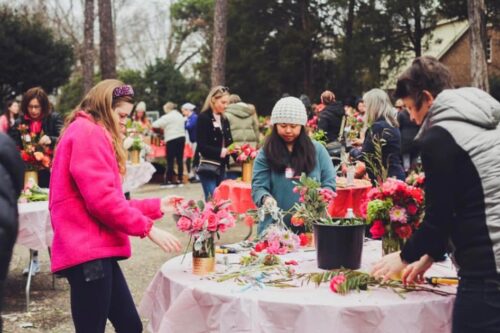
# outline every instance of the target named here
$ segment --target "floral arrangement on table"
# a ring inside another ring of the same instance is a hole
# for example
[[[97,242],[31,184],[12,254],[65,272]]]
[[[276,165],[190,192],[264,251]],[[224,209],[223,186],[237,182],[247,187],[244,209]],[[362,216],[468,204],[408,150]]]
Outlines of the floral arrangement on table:
[[[247,143],[240,146],[233,144],[228,147],[228,153],[230,154],[234,154],[238,157],[235,159],[239,162],[245,163],[253,161],[257,156],[259,150],[255,148],[251,145]]]
[[[51,164],[51,157],[53,153],[49,146],[39,144],[39,139],[45,135],[43,131],[39,134],[31,133],[28,126],[24,124],[20,124],[18,128],[20,132],[22,144],[21,157],[25,163],[27,171],[35,171],[50,168]]]
[[[41,201],[48,201],[49,193],[48,189],[40,188],[33,180],[29,180],[31,181],[28,181],[21,194],[19,200],[20,203],[36,202]]]
[[[362,115],[355,111],[352,115],[348,115],[346,121],[346,125],[349,129],[348,136],[347,134],[348,139],[352,140],[360,137],[360,133],[364,125],[364,120]]]
[[[131,136],[127,136],[124,140],[123,145],[126,150],[131,151],[140,151],[147,148],[147,146],[139,135],[135,135]]]
[[[193,273],[201,275],[213,272],[215,268],[215,254],[214,237],[220,233],[224,232],[235,226],[235,219],[229,209],[230,201],[222,201],[218,202],[214,201],[205,203],[202,201],[186,200],[180,200],[175,203],[175,211],[179,218],[177,222],[177,228],[183,232],[189,234],[190,238],[186,251],[193,241]]]
[[[295,234],[291,231],[279,225],[274,224],[267,228],[264,235],[261,239],[255,246],[255,251],[260,252],[264,251],[269,254],[282,255],[291,252],[297,251],[303,242],[299,236]]]
[[[367,197],[366,207],[365,207],[367,223],[372,224],[370,231],[373,237],[377,239],[382,238],[383,244],[383,254],[399,251],[404,243],[413,233],[419,226],[423,218],[424,206],[424,194],[422,189],[409,185],[402,181],[393,178],[389,178],[377,187],[370,190]]]
[[[425,179],[425,174],[422,172],[418,172],[414,170],[410,172],[405,181],[408,184],[415,187],[422,188],[424,187]]]
[[[312,178],[308,177],[303,173],[292,191],[300,195],[299,202],[293,206],[294,213],[291,219],[291,224],[297,227],[305,226],[306,233],[311,233],[313,223],[319,223],[328,221],[329,218],[327,208],[330,202],[336,197],[336,193],[330,189],[322,188],[320,183]]]

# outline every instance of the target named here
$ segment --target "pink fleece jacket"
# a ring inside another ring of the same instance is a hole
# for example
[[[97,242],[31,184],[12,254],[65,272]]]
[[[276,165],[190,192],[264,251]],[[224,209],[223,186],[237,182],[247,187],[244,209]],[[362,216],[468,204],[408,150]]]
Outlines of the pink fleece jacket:
[[[101,126],[95,123],[90,115],[80,112],[74,122],[68,127],[58,145],[53,163],[50,190],[49,206],[54,234],[52,246],[51,269],[55,272],[95,259],[114,257],[127,258],[132,254],[128,235],[144,237],[149,233],[153,223],[152,219],[159,219],[162,215],[160,208],[160,199],[131,200],[127,201],[122,190],[122,182],[109,133]]]

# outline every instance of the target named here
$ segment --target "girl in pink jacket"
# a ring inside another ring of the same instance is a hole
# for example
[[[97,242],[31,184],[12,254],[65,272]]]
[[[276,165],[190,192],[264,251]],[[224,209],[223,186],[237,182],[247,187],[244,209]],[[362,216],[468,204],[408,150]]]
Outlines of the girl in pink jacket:
[[[54,233],[51,263],[53,272],[58,272],[68,279],[71,289],[71,309],[76,332],[104,332],[107,319],[111,321],[117,332],[142,332],[142,324],[126,282],[117,261],[131,256],[131,249],[128,236],[148,237],[165,251],[179,251],[180,243],[174,236],[153,226],[153,220],[158,219],[172,208],[174,198],[135,200],[127,201],[122,190],[122,179],[125,172],[125,153],[123,148],[120,128],[125,122],[133,107],[133,89],[117,80],[105,80],[93,87],[78,107],[68,118],[57,146],[52,171],[49,205]]]

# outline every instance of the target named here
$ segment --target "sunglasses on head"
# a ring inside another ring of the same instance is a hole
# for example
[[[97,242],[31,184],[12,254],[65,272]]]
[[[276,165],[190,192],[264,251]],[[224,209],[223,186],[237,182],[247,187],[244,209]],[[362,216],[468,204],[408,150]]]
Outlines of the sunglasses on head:
[[[219,88],[218,87],[217,92],[224,93],[229,92],[229,88],[224,86],[223,86]]]

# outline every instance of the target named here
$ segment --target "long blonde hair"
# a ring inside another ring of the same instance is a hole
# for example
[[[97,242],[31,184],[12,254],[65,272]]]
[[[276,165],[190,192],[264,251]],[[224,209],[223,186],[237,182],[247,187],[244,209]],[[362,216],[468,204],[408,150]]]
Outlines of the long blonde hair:
[[[229,89],[226,87],[220,85],[212,88],[206,98],[203,106],[200,112],[204,112],[208,110],[208,109],[212,109],[213,111],[214,105],[216,100],[224,96],[225,95],[229,95]]]
[[[102,124],[109,133],[111,137],[112,143],[115,153],[116,159],[118,163],[120,175],[124,175],[126,171],[126,154],[122,142],[122,136],[118,116],[113,110],[120,104],[126,102],[133,103],[133,96],[126,96],[113,98],[113,93],[114,89],[125,84],[119,80],[109,79],[100,82],[91,89],[76,108],[66,119],[65,124],[61,132],[60,138],[62,138],[66,129],[76,118],[78,112],[83,111],[91,115],[96,122]]]
[[[384,117],[385,119],[391,126],[395,127],[399,126],[391,101],[387,93],[380,89],[376,88],[371,90],[364,94],[363,99],[365,103],[366,107],[366,112],[365,116],[366,122],[369,126],[373,124],[378,118]]]

